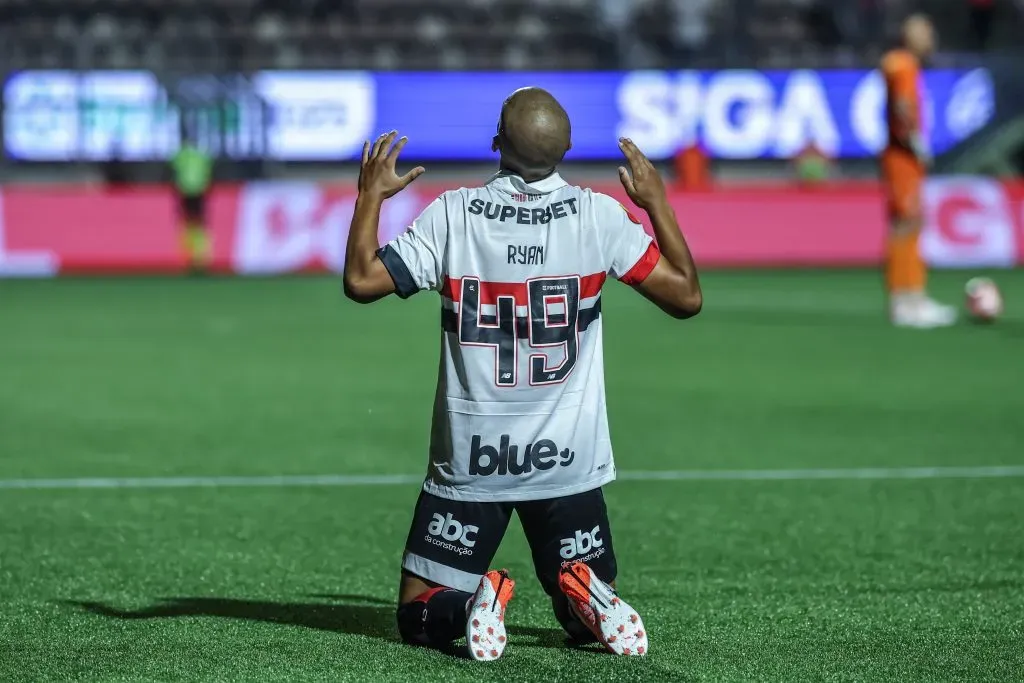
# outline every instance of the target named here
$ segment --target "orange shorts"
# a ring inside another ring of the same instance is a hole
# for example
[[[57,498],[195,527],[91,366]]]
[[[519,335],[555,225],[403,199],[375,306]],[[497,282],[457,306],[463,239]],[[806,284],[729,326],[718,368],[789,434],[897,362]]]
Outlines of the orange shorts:
[[[889,217],[895,219],[912,220],[921,218],[921,196],[925,174],[924,169],[914,155],[906,150],[889,148],[883,153],[881,159],[881,174]]]

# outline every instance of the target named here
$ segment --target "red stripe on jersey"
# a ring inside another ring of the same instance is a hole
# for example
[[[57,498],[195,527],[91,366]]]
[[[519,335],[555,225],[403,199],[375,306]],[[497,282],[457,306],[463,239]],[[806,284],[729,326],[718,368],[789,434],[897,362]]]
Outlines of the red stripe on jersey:
[[[523,283],[505,283],[480,281],[481,301],[488,304],[496,304],[498,297],[514,297],[518,305],[526,305],[528,297],[527,285]],[[599,295],[606,280],[606,273],[597,273],[580,277],[580,299],[589,298]],[[461,295],[462,285],[460,278],[450,278],[446,277],[441,290],[441,295],[455,302],[459,301]]]
[[[582,277],[580,285],[580,299],[595,297],[599,295],[606,280],[606,273],[602,272]]]
[[[655,267],[660,257],[660,251],[655,242],[652,241],[644,253],[629,271],[619,278],[622,283],[633,286],[640,284],[648,277]]]

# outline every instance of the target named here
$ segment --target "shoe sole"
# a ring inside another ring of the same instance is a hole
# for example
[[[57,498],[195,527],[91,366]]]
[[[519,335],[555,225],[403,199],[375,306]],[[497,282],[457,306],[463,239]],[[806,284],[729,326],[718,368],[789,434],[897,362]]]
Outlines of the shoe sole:
[[[466,636],[471,658],[477,661],[492,661],[501,657],[507,643],[507,636],[504,620],[504,610],[496,599],[501,586],[496,590],[488,575],[484,575],[475,594],[468,614]],[[507,575],[501,574],[500,582],[514,583]]]
[[[645,656],[649,649],[648,637],[642,621],[637,612],[613,592],[609,586],[594,576],[588,567],[581,563],[576,563],[563,572],[560,585],[583,623],[589,628],[603,645],[613,654],[631,656]]]
[[[890,322],[897,327],[915,329],[933,329],[953,326],[957,324],[958,318],[956,311],[949,307],[940,306],[929,314],[921,314],[897,315],[890,311]]]
[[[891,321],[895,327],[907,329],[935,329],[955,326],[956,320],[950,321]]]

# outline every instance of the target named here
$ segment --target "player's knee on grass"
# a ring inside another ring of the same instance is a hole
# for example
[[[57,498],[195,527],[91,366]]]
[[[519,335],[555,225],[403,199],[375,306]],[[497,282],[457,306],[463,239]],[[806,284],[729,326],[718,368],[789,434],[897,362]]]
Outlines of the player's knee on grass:
[[[552,606],[556,618],[571,641],[577,644],[584,644],[598,641],[592,633],[576,616],[570,607],[568,599],[563,594],[559,593],[552,596]]]
[[[553,611],[557,620],[571,640],[578,644],[586,644],[598,640],[576,615],[570,606],[569,600],[561,591],[556,589],[551,595]],[[612,580],[605,581],[614,588],[616,581]],[[604,571],[614,571],[614,565],[610,568],[605,566]],[[592,567],[596,573],[598,571]]]
[[[425,610],[425,604],[421,602],[408,602],[398,605],[396,612],[397,627],[402,640],[405,644],[426,646],[430,645],[429,639],[423,627],[423,614]]]
[[[399,592],[399,603],[396,610],[396,619],[399,633],[403,641],[408,644],[425,646],[430,644],[424,629],[426,602],[423,597],[434,587],[419,577],[413,575],[403,571],[401,577]]]
[[[436,648],[443,648],[465,635],[467,604],[472,595],[466,592],[438,586],[429,590],[414,600],[399,605],[396,612],[396,618],[400,636],[405,643]]]

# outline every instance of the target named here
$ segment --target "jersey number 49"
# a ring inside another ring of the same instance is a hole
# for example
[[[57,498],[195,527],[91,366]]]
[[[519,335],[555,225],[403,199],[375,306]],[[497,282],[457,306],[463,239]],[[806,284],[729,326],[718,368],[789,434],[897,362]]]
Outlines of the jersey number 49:
[[[540,278],[527,281],[524,288],[515,288],[517,292],[501,293],[494,297],[493,314],[484,314],[481,309],[481,283],[479,279],[467,277],[461,279],[459,338],[462,345],[493,347],[495,355],[495,384],[501,387],[513,387],[518,385],[520,340],[527,340],[531,348],[542,349],[561,348],[561,362],[551,365],[553,353],[530,353],[527,371],[530,387],[564,382],[576,364],[579,346],[580,277],[576,276],[553,278]],[[518,315],[523,307],[527,315]]]

